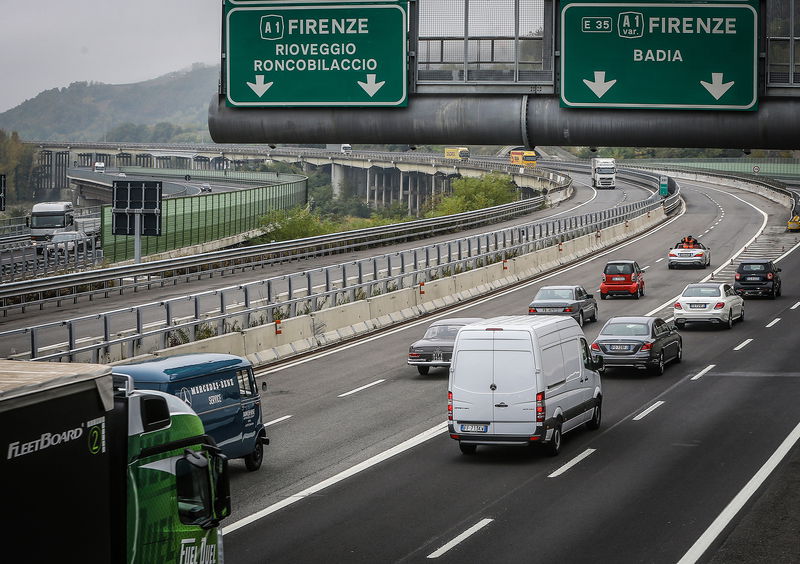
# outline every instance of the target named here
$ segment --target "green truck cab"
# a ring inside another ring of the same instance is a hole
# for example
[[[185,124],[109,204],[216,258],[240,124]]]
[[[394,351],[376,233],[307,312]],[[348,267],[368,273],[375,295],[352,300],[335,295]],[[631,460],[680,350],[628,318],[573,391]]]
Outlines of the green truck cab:
[[[227,459],[206,433],[198,416],[180,399],[161,392],[134,390],[130,377],[112,374],[110,366],[88,364],[6,361],[0,361],[0,446],[6,456],[0,458],[0,494],[6,507],[16,509],[4,529],[20,562],[56,562],[71,554],[82,562],[175,563],[216,563],[222,561],[222,538],[218,523],[230,514]]]

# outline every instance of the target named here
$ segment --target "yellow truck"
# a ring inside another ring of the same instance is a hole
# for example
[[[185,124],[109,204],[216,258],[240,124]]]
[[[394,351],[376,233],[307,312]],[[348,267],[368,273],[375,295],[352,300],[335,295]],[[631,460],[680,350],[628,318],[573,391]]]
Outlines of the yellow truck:
[[[536,167],[537,163],[538,155],[535,151],[527,150],[514,150],[509,153],[510,161],[511,165],[517,165],[525,167]]]
[[[468,148],[464,147],[448,147],[444,149],[444,157],[448,159],[452,159],[465,160],[470,158],[470,152]]]

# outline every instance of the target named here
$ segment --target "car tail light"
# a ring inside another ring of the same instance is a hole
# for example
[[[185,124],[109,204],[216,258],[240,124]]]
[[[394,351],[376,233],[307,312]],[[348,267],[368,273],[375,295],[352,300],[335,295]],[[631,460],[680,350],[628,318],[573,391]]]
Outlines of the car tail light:
[[[569,307],[565,307],[563,311],[568,313],[573,311],[573,308]]]
[[[652,348],[652,343],[651,343],[648,342],[643,344],[640,350],[643,351],[651,350]]]
[[[737,272],[736,274],[735,272],[735,280],[740,280],[741,278],[741,274]]]
[[[594,351],[601,351],[600,347],[599,347],[598,343],[594,342],[593,342],[591,346],[591,349]]]
[[[544,422],[545,418],[545,410],[544,393],[540,392],[536,394],[536,422]]]
[[[536,308],[530,307],[529,308],[529,313],[535,313],[537,312]]]
[[[682,310],[683,309],[681,304],[679,303],[681,302],[676,302],[674,305],[674,309]]]
[[[448,420],[451,421],[453,420],[453,395],[451,391],[448,391],[448,404],[447,408],[448,414]]]
[[[715,310],[723,309],[725,305],[725,303],[723,302],[717,302],[714,307]]]
[[[677,254],[672,252],[670,252],[668,256],[671,257],[677,257]]]
[[[694,257],[700,257],[704,256],[704,254],[701,250],[700,252],[696,252],[694,255]]]
[[[419,353],[409,353],[409,358],[417,358],[421,356]]]
[[[774,274],[770,272],[771,273],[767,273],[767,279],[769,280],[773,280]]]

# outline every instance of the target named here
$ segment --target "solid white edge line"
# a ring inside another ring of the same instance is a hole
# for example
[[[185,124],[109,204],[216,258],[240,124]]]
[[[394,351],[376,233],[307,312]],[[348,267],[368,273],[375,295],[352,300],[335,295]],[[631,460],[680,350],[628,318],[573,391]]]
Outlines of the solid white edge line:
[[[286,498],[251,515],[223,527],[223,534],[229,534],[242,527],[254,522],[296,502],[301,500],[363,471],[447,431],[447,422],[445,421],[383,452],[378,454],[308,488]]]
[[[762,215],[763,219],[761,227],[757,230],[756,234],[748,241],[725,262],[698,283],[703,283],[709,280],[724,269],[762,234],[768,222],[768,214],[753,204],[733,194],[720,190],[708,187],[704,187],[704,189],[710,189],[730,196],[742,202],[756,210]],[[660,306],[645,314],[647,316],[651,316],[662,310],[677,300],[681,294],[678,295],[660,305]],[[800,243],[794,247],[800,246],[800,245]],[[789,254],[790,251],[785,254]]]
[[[694,376],[690,379],[695,380],[699,379],[712,369],[716,367],[715,363],[710,365],[709,365]]]
[[[480,521],[426,557],[429,559],[434,559],[439,557],[472,535],[492,522],[494,520],[490,518],[485,518]]]
[[[596,449],[589,448],[579,455],[549,475],[548,474],[548,478],[553,478],[558,476],[562,474],[596,451]]]
[[[750,338],[745,340],[741,343],[732,349],[735,351],[741,350],[743,348],[753,341],[753,340],[754,339]]]
[[[652,405],[648,408],[633,418],[633,421],[637,421],[642,419],[659,407],[665,403],[665,401],[659,400]]]
[[[380,379],[365,385],[349,391],[341,394],[336,397],[340,397],[339,398],[348,396],[376,385],[386,381],[384,379]]]
[[[766,325],[765,327],[768,328],[772,327],[782,320],[780,319],[782,318],[775,318],[775,319]]]
[[[794,310],[800,307],[800,302],[798,302],[789,308],[792,310]]]
[[[292,415],[287,415],[282,417],[281,417],[268,422],[264,424],[265,427],[273,425],[288,419],[292,417]]]
[[[700,558],[741,509],[764,482],[787,454],[800,439],[800,422],[797,425],[765,463],[731,501],[678,562],[678,564],[693,564]]]

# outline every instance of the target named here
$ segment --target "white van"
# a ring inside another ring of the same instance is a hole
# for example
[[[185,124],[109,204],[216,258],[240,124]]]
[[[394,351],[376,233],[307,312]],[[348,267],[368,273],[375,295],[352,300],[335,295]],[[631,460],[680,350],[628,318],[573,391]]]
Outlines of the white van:
[[[562,434],[584,425],[591,429],[599,428],[601,418],[602,394],[600,373],[602,360],[593,359],[585,336],[576,321],[570,317],[542,316],[504,316],[471,324],[460,329],[455,341],[448,387],[448,421],[450,437],[458,441],[463,454],[474,454],[477,445],[527,445],[544,444],[552,456],[560,451]]]
[[[352,146],[349,144],[341,144],[340,148],[340,152],[344,154],[351,154],[352,152]]]

